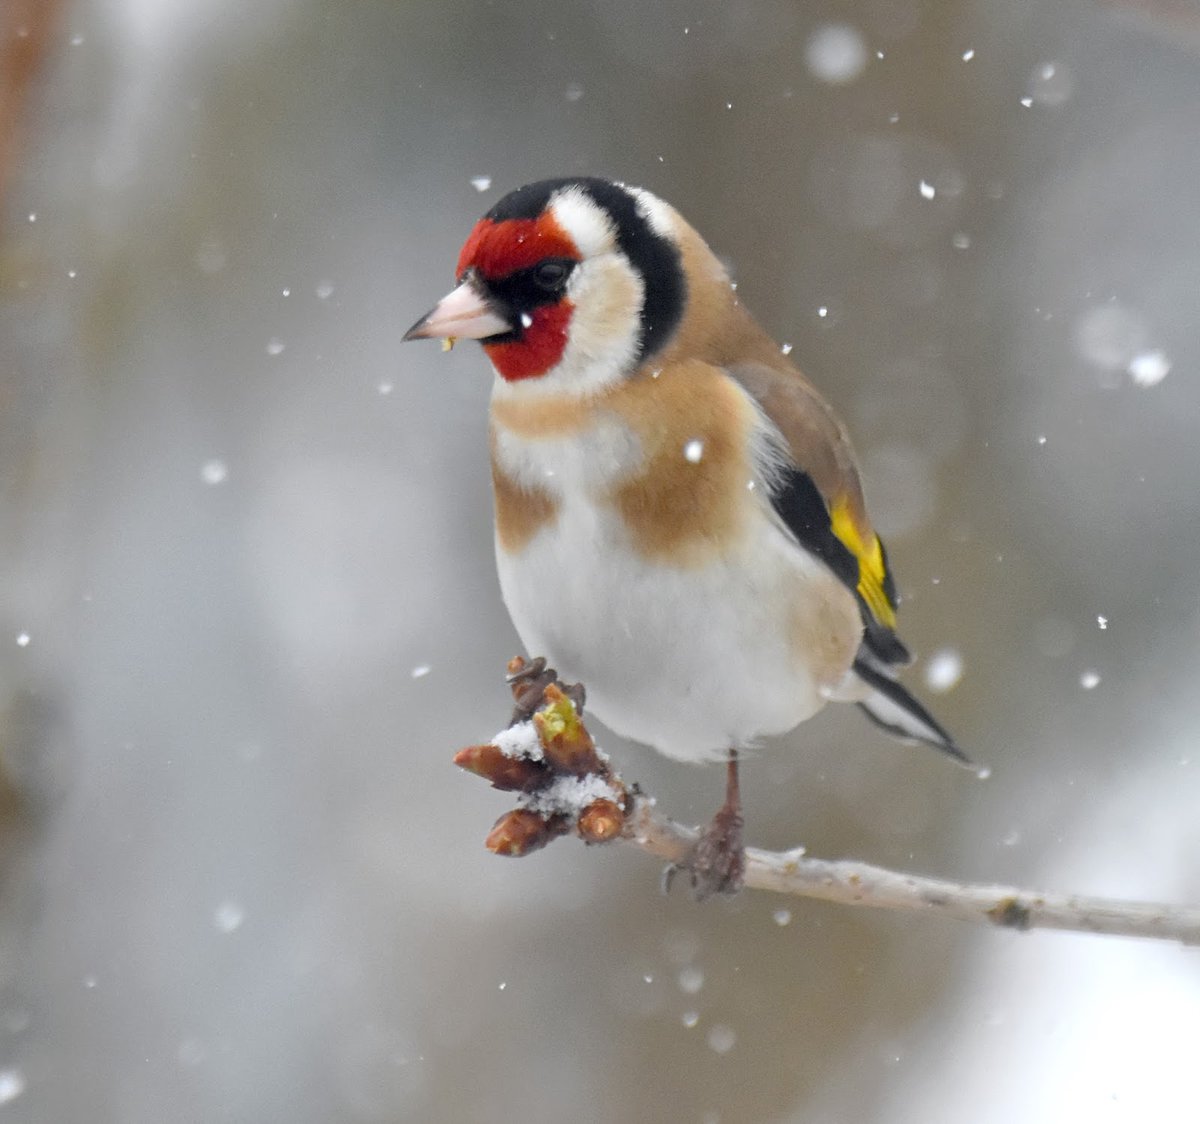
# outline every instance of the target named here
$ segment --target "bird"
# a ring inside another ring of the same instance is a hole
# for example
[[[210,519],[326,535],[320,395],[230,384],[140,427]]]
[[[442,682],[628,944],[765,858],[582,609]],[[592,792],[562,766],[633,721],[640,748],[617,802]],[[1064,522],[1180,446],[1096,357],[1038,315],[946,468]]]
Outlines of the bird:
[[[458,256],[454,288],[402,338],[479,341],[493,369],[489,430],[497,567],[502,595],[523,645],[587,687],[588,708],[614,732],[679,761],[726,764],[725,800],[683,863],[697,897],[737,892],[746,877],[738,761],[765,738],[791,730],[831,701],[853,702],[882,730],[968,762],[953,738],[896,677],[913,658],[896,633],[898,593],[885,549],[868,515],[858,463],[845,424],[787,353],[744,309],[726,267],[676,208],[646,189],[598,177],[563,177],[528,183],[501,198],[472,228]]]

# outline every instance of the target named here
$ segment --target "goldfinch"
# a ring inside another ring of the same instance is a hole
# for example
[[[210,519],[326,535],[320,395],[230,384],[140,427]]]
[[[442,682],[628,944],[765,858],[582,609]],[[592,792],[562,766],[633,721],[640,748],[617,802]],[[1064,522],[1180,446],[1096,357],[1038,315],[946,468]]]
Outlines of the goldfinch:
[[[403,338],[479,339],[494,369],[490,429],[496,555],[503,598],[525,647],[587,687],[589,708],[614,731],[681,761],[727,760],[727,798],[686,865],[698,894],[737,891],[744,871],[737,753],[765,736],[787,732],[832,700],[854,702],[883,729],[967,760],[951,737],[894,676],[911,658],[896,634],[897,593],[884,548],[868,517],[856,459],[845,427],[815,388],[740,304],[726,271],[698,233],[670,205],[644,189],[582,176],[531,183],[505,196],[475,225],[458,256],[457,286]]]

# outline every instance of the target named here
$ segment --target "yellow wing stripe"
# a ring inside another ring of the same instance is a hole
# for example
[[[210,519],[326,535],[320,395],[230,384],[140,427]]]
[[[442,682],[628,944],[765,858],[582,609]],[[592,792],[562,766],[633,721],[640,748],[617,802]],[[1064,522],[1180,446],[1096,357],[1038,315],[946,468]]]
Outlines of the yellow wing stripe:
[[[896,623],[895,611],[884,590],[886,571],[881,544],[877,536],[871,533],[869,541],[864,540],[846,500],[840,499],[834,501],[830,510],[831,528],[834,534],[853,554],[859,563],[859,579],[857,590],[876,619],[890,629],[895,629]]]

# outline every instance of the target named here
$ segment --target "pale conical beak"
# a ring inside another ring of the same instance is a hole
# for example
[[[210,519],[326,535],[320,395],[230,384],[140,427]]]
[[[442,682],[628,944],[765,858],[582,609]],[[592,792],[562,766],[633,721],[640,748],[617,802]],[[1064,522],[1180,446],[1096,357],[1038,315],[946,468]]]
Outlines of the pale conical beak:
[[[435,308],[423,317],[406,332],[402,339],[453,338],[482,339],[511,332],[514,328],[505,318],[498,314],[484,296],[480,294],[470,281],[465,281],[441,300]]]

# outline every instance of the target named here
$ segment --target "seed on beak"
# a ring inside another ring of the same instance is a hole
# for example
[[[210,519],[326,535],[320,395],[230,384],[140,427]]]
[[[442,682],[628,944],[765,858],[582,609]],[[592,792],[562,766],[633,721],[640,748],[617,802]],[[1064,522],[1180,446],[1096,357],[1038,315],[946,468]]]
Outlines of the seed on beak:
[[[454,336],[448,336],[443,338],[441,346],[441,350],[444,352],[448,352],[452,351],[458,338]]]

